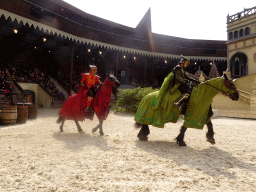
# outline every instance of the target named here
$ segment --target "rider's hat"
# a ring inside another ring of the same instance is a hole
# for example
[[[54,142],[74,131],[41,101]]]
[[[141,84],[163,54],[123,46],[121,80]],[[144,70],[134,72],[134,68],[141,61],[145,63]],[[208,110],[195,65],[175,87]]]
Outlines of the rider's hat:
[[[182,55],[181,56],[181,60],[180,58],[179,64],[182,64],[186,62],[187,60],[189,65],[190,63],[190,62],[189,58],[185,57]]]

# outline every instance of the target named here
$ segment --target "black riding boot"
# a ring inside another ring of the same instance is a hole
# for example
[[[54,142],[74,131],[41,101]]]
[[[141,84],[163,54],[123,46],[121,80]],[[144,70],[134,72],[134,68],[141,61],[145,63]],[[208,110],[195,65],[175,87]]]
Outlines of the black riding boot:
[[[180,111],[182,108],[182,102],[187,99],[188,99],[190,95],[188,93],[184,93],[174,102],[173,106],[179,109]]]

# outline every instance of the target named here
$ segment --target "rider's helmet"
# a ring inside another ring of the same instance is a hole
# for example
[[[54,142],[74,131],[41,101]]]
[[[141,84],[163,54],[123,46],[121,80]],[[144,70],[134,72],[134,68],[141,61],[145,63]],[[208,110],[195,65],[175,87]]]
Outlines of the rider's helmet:
[[[89,65],[90,69],[90,72],[94,71],[97,72],[97,67],[94,65]]]
[[[94,65],[89,65],[90,69],[96,69],[98,68]]]
[[[189,65],[190,63],[190,62],[189,58],[187,58],[182,55],[181,56],[181,60],[180,58],[179,64],[182,64],[186,62],[187,60]]]

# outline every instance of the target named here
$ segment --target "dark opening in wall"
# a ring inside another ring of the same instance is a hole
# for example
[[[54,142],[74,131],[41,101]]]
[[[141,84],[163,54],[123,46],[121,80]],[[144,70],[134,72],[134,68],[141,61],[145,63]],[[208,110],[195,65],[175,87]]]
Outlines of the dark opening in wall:
[[[239,33],[239,37],[245,36],[244,35],[244,29],[240,29]]]
[[[249,35],[250,33],[250,29],[251,28],[247,27],[245,29],[245,35]]]
[[[238,38],[238,31],[235,31],[234,34],[234,38]]]
[[[229,35],[229,40],[233,39],[233,32],[230,32]]]
[[[56,14],[54,14],[39,7],[32,5],[31,9],[30,10],[30,15],[31,15],[39,19],[41,19],[48,22],[52,23],[54,19],[55,15]]]

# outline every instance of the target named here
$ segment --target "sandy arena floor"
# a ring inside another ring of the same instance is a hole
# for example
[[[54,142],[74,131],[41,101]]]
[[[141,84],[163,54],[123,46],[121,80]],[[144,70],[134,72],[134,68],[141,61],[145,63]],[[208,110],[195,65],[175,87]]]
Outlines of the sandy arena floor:
[[[9,126],[0,126],[0,191],[49,192],[111,191],[196,191],[232,191],[243,192],[256,191],[256,133],[255,120],[220,118],[213,119],[216,143],[212,145],[206,141],[205,134],[206,130],[188,129],[185,137],[186,147],[177,146],[174,139],[178,134],[182,121],[175,124],[166,124],[165,129],[150,127],[151,132],[148,143],[140,141],[136,138],[138,131],[133,128],[134,123],[133,116],[125,114],[116,114],[112,112],[104,123],[104,138],[97,133],[92,134],[90,130],[98,124],[97,117],[93,121],[87,120],[80,123],[85,133],[78,133],[74,121],[67,121],[64,126],[64,132],[59,134],[59,125],[56,124],[58,109],[40,109],[37,120],[28,120],[26,124]]]

